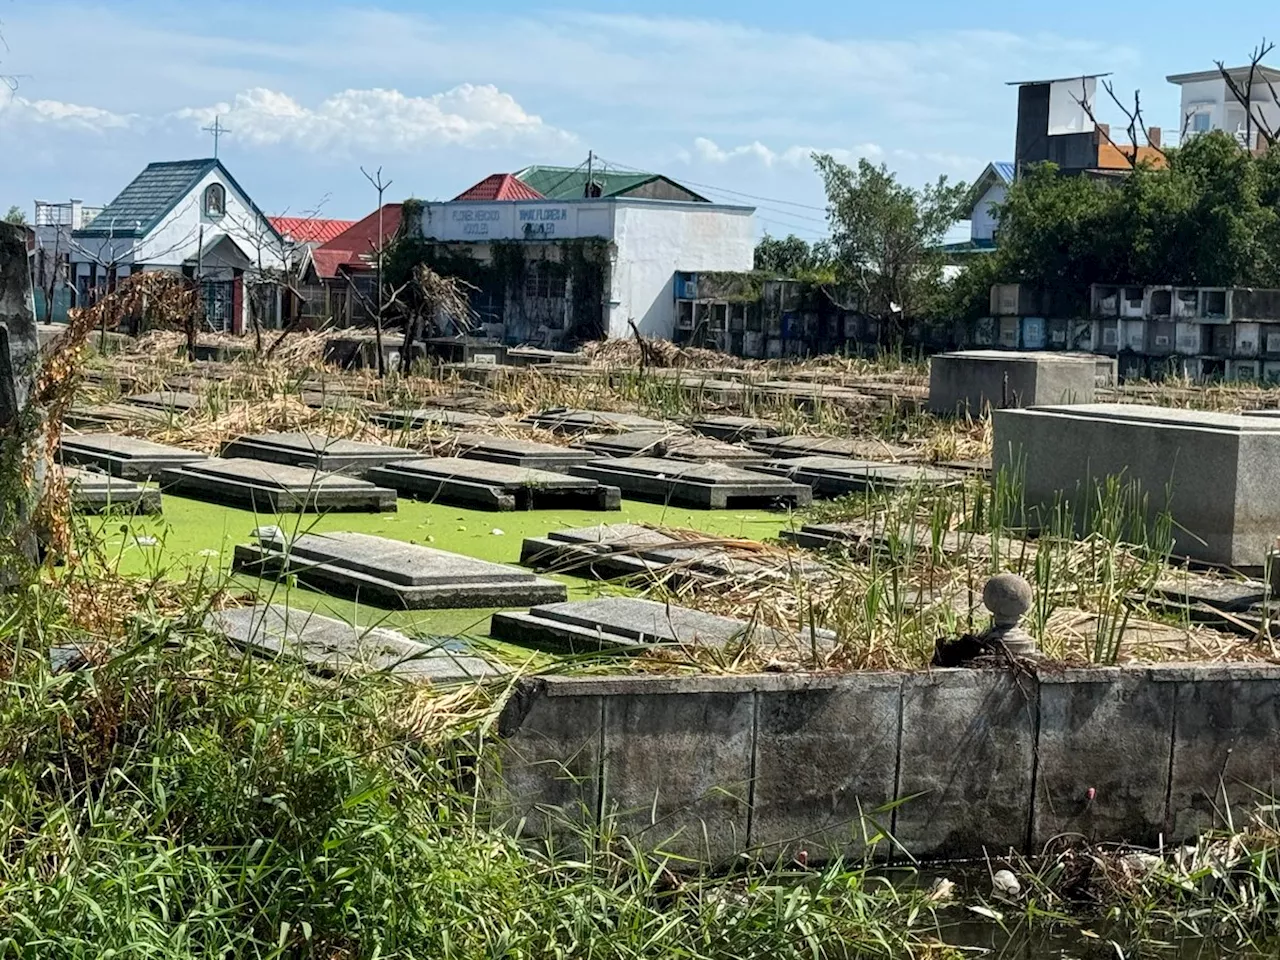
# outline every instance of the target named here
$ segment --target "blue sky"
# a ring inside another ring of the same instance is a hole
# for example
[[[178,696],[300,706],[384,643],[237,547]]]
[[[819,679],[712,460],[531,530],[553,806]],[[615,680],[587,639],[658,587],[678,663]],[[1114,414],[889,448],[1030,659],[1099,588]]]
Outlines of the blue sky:
[[[1177,128],[1177,92],[1164,76],[1246,59],[1266,18],[1262,4],[1246,0],[1225,16],[1205,16],[1203,4],[1077,2],[1060,5],[923,0],[895,3],[739,0],[735,2],[557,3],[334,2],[330,0],[242,2],[0,0],[0,73],[16,77],[16,90],[0,99],[0,207],[71,197],[104,204],[149,161],[208,156],[212,141],[200,130],[217,114],[232,132],[222,141],[221,158],[261,207],[271,212],[358,217],[372,209],[375,199],[358,168],[383,166],[393,197],[448,198],[487,174],[538,162],[578,164],[591,149],[612,164],[662,171],[716,198],[756,204],[761,231],[814,238],[824,233],[821,190],[808,156],[815,150],[885,163],[912,184],[939,176],[973,180],[988,160],[1011,157],[1016,96],[1006,81],[1112,71],[1119,91],[1142,90],[1149,123]]]

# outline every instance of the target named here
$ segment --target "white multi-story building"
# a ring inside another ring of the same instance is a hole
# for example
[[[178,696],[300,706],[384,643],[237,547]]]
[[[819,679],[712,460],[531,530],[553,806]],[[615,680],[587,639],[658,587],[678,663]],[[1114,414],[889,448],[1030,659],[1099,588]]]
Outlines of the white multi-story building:
[[[1167,80],[1181,88],[1180,127],[1182,140],[1213,130],[1222,130],[1237,138],[1241,145],[1256,150],[1260,145],[1258,131],[1259,123],[1269,131],[1280,130],[1280,107],[1275,94],[1280,91],[1280,70],[1259,64],[1254,70],[1250,111],[1231,90],[1221,72],[1217,69],[1168,76]],[[1227,73],[1242,95],[1249,83],[1250,67],[1228,68]]]

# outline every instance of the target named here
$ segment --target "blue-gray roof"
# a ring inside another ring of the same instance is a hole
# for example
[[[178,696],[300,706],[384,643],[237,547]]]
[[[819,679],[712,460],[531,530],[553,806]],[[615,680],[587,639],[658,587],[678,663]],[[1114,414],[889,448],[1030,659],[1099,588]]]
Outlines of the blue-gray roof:
[[[1011,185],[1015,179],[1016,171],[1014,162],[1008,161],[993,161],[990,165],[992,169],[1000,179],[1002,179],[1006,184]]]
[[[217,159],[202,159],[151,163],[83,229],[75,233],[79,236],[102,236],[141,237],[149,233],[208,172],[219,165]]]

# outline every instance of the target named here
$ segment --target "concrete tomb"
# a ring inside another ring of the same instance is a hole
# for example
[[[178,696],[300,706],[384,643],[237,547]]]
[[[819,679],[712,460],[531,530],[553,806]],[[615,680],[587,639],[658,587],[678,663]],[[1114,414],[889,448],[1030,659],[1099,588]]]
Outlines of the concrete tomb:
[[[780,535],[781,539],[806,549],[838,549],[848,551],[877,550],[901,555],[907,553],[919,555],[936,551],[943,556],[969,556],[985,560],[998,550],[1001,556],[1007,557],[1029,549],[1024,541],[1001,537],[994,540],[988,535],[964,531],[946,530],[935,542],[931,528],[921,524],[900,524],[888,530],[883,522],[847,521],[849,522],[805,524],[798,530],[783,530]]]
[[[135,421],[163,423],[168,419],[165,411],[127,403],[115,403],[85,406],[73,406],[64,417],[64,424],[76,429],[89,430],[98,430],[109,429],[123,422]]]
[[[139,438],[109,434],[65,435],[60,440],[59,459],[64,463],[98,468],[111,475],[128,480],[145,481],[170,467],[208,459],[206,454],[166,445]]]
[[[621,508],[621,497],[618,489],[590,479],[559,473],[464,458],[427,458],[395,462],[370,470],[367,475],[372,481],[394,489],[406,496],[418,499],[501,511],[537,509],[547,507],[616,510]]]
[[[747,442],[751,448],[776,459],[811,456],[824,456],[845,457],[858,460],[886,462],[908,460],[916,456],[915,450],[878,440],[813,436],[780,436],[759,438]]]
[[[321,591],[387,607],[421,609],[523,606],[566,600],[568,590],[564,584],[535,576],[527,571],[419,545],[357,533],[305,534],[290,541],[276,530],[253,544],[237,545],[234,557],[235,570],[274,577],[296,575],[299,580]]]
[[[780,435],[783,431],[779,425],[758,418],[742,416],[713,416],[694,421],[690,425],[692,430],[702,435],[726,442],[738,442],[771,437]]]
[[[183,413],[199,409],[203,402],[201,396],[193,392],[171,390],[131,396],[124,398],[127,403],[152,409],[175,413]]]
[[[806,634],[792,634],[760,625],[664,603],[628,597],[613,597],[593,600],[555,603],[534,607],[526,612],[502,611],[492,615],[490,636],[505,641],[574,652],[640,652],[655,646],[723,648],[735,644],[750,644],[766,653],[793,660],[811,660],[815,647],[820,651],[830,648],[835,636],[823,629],[816,632],[816,645]]]
[[[598,458],[590,451],[515,438],[467,433],[461,433],[454,438],[454,450],[459,457],[539,470],[557,471],[575,464],[585,463]]]
[[[160,490],[106,474],[64,466],[63,475],[69,491],[72,509],[75,513],[96,514],[111,511],[144,514],[156,514],[162,511],[162,500]]]
[[[544,537],[525,538],[522,545],[521,563],[534,569],[606,579],[639,576],[678,581],[697,580],[720,581],[731,577],[744,586],[754,581],[821,575],[824,568],[812,561],[794,560],[790,563],[768,563],[759,554],[710,537],[699,540],[690,540],[637,524],[619,523],[556,531]]]
[[[277,464],[242,458],[222,459],[214,458],[165,470],[161,478],[167,490],[186,496],[263,512],[320,512],[333,510],[383,512],[396,510],[396,492],[355,478],[320,472],[310,468]]]
[[[831,456],[808,456],[793,459],[775,460],[747,468],[789,479],[812,487],[814,497],[833,498],[853,493],[925,486],[936,487],[958,485],[965,476],[959,472],[917,464],[875,462]]]
[[[663,430],[668,426],[660,421],[632,414],[564,408],[553,408],[528,416],[522,421],[526,424],[559,433],[568,434],[619,432],[634,430]]]
[[[377,412],[370,417],[371,421],[381,426],[393,429],[421,429],[427,427],[462,428],[472,428],[481,427],[494,423],[494,418],[488,415],[465,411],[440,408],[417,408]]]
[[[414,452],[404,448],[308,433],[271,433],[239,437],[226,443],[220,454],[227,458],[245,458],[358,477],[363,477],[371,468],[415,456]]]
[[[988,409],[1020,408],[1049,404],[1090,404],[1094,401],[1097,364],[1096,357],[1048,352],[1018,352],[995,350],[968,350],[935,355],[930,362],[929,408],[933,413],[981,416]]]
[[[1045,526],[1056,501],[1063,500],[1073,509],[1075,523],[1082,529],[1097,500],[1099,487],[1110,477],[1146,499],[1145,521],[1153,527],[1166,508],[1173,521],[1174,552],[1193,559],[1236,567],[1260,567],[1280,528],[1280,500],[1275,497],[1276,476],[1280,476],[1280,424],[1264,418],[1129,404],[1093,404],[1000,411],[993,414],[995,474],[1021,477],[1025,502],[1040,514],[1027,520],[1033,525]]]
[[[768,459],[765,455],[749,448],[704,437],[686,434],[655,431],[633,431],[624,433],[594,437],[582,441],[582,446],[601,455],[615,457],[649,456],[699,462],[742,463],[760,463]]]
[[[205,620],[206,629],[222,634],[235,645],[269,656],[288,656],[326,673],[341,674],[371,671],[386,672],[407,681],[446,684],[482,681],[502,676],[510,672],[481,658],[452,640],[442,638],[435,644],[421,643],[393,630],[382,628],[359,628],[341,620],[281,604],[262,604],[213,612]]]
[[[569,468],[573,474],[617,486],[625,496],[683,506],[714,509],[781,504],[790,507],[804,507],[812,501],[812,490],[806,486],[737,467],[714,463],[698,463],[651,457],[635,457],[615,460],[600,460]]]

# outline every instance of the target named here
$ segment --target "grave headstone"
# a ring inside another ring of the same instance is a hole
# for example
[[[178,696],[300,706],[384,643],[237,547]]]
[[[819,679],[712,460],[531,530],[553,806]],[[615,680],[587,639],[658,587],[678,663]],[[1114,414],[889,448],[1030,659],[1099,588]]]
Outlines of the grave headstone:
[[[758,418],[742,416],[715,416],[703,418],[689,424],[693,431],[713,439],[729,442],[740,442],[777,436],[782,434],[782,428],[777,424]]]
[[[1280,472],[1280,424],[1265,418],[1132,404],[1090,404],[993,411],[993,467],[997,478],[1003,473],[1020,476],[1029,525],[1045,525],[1059,505],[1070,509],[1082,532],[1091,507],[1110,478],[1145,498],[1145,514],[1135,518],[1156,529],[1166,512],[1171,517],[1174,553],[1194,559],[1237,568],[1260,567],[1280,528],[1280,502],[1274,495],[1274,479]]]
[[[665,603],[626,597],[613,597],[593,600],[556,603],[535,606],[526,612],[502,611],[492,615],[490,636],[510,642],[559,649],[575,653],[606,651],[621,653],[641,652],[657,646],[722,648],[747,644],[767,655],[793,661],[810,661],[814,653],[829,650],[835,635],[819,629],[812,639],[806,633],[790,633],[747,622]]]
[[[240,437],[225,443],[220,454],[225,458],[244,458],[313,469],[328,473],[338,473],[355,477],[364,477],[371,468],[397,461],[414,458],[415,453],[402,447],[364,442],[309,433],[270,433]]]
[[[568,590],[564,584],[535,576],[527,571],[419,545],[358,533],[305,534],[290,541],[277,531],[262,536],[258,543],[237,545],[233,564],[237,571],[275,577],[294,576],[311,587],[336,595],[384,606],[418,609],[524,606],[566,600]]]
[[[432,644],[415,641],[396,631],[384,628],[359,628],[341,620],[281,604],[262,604],[213,612],[204,621],[207,629],[223,635],[235,645],[270,656],[285,656],[327,673],[385,672],[409,681],[444,685],[489,680],[505,675],[510,671],[486,661],[451,639]]]
[[[574,448],[514,438],[481,434],[463,433],[455,436],[453,449],[459,457],[540,470],[558,471],[572,465],[589,462],[598,458],[593,452]]]
[[[846,457],[851,459],[884,462],[900,462],[910,460],[916,457],[915,451],[902,446],[875,439],[864,439],[794,435],[792,436],[764,437],[748,441],[748,446],[775,459],[811,456],[825,456]]]
[[[376,412],[370,416],[371,421],[381,426],[393,429],[421,429],[427,427],[460,428],[475,428],[487,426],[494,422],[494,418],[484,414],[441,408],[417,408]]]
[[[718,509],[781,505],[789,507],[807,506],[812,501],[812,491],[808,486],[725,464],[691,462],[649,457],[635,457],[615,460],[599,460],[569,468],[572,475],[590,478],[619,488],[625,496],[683,506]]]
[[[298,467],[242,458],[224,459],[214,458],[169,469],[160,475],[166,490],[186,496],[262,512],[392,511],[396,509],[396,492],[359,479]]]
[[[118,511],[123,513],[156,514],[162,512],[161,490],[106,474],[93,472],[72,467],[63,467],[63,474],[68,490],[73,511],[78,513],[93,514]]]
[[[829,456],[809,456],[792,459],[776,460],[747,468],[782,477],[812,487],[814,497],[833,498],[855,493],[922,486],[939,487],[956,485],[963,482],[964,475],[958,472],[917,464],[884,463]]]
[[[565,434],[620,432],[635,430],[663,430],[668,426],[660,421],[633,414],[565,408],[552,408],[527,417],[522,421],[529,425]]]
[[[620,510],[621,498],[617,488],[601,484],[594,480],[565,474],[465,458],[429,458],[399,461],[372,469],[367,474],[370,480],[396,490],[404,496],[425,500],[495,510],[527,510],[553,507],[604,510]]]
[[[128,480],[144,481],[159,476],[162,471],[170,467],[208,459],[205,454],[138,438],[111,434],[95,434],[74,436],[63,434],[59,446],[59,457],[63,463],[100,468],[103,472]]]
[[[582,446],[601,455],[616,457],[650,456],[698,462],[743,463],[761,463],[768,459],[765,455],[746,447],[693,435],[655,431],[630,431],[623,433],[589,438],[582,441]]]
[[[691,580],[721,581],[732,578],[743,583],[822,575],[823,569],[819,563],[789,557],[780,562],[772,562],[761,556],[758,543],[747,545],[705,537],[693,540],[636,524],[619,523],[550,532],[546,537],[528,537],[522,543],[521,564],[540,570],[606,579],[640,576],[659,578],[676,583]]]

